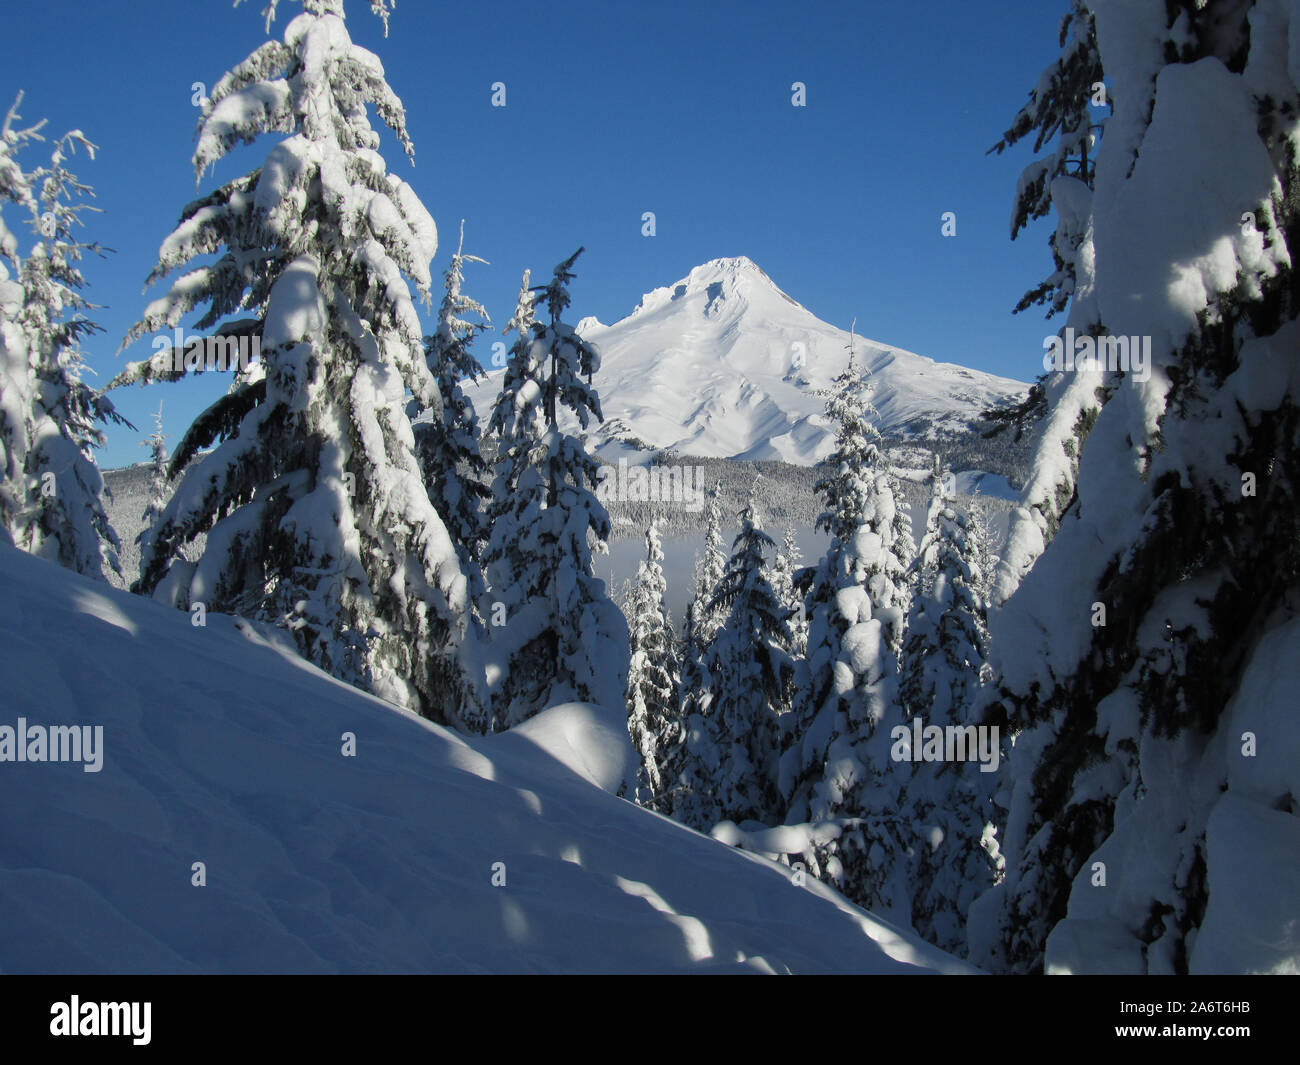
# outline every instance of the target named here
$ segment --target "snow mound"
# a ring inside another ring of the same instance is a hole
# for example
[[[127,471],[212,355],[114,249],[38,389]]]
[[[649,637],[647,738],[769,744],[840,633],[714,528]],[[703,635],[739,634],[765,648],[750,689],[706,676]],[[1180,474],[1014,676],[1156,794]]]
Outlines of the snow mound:
[[[588,703],[566,703],[547,709],[508,732],[488,739],[488,743],[503,744],[527,741],[562,765],[604,791],[615,795],[624,784],[635,785],[637,760],[629,735],[624,710],[607,709]]]
[[[197,628],[188,615],[88,580],[0,544],[0,724],[103,726],[100,771],[67,762],[0,761],[0,971],[11,973],[261,972],[970,972],[967,966],[840,899],[821,884],[793,885],[787,869],[714,841],[600,790],[613,784],[622,756],[613,714],[586,705],[557,706],[517,734],[470,741],[330,679],[287,649],[277,634],[213,613]]]

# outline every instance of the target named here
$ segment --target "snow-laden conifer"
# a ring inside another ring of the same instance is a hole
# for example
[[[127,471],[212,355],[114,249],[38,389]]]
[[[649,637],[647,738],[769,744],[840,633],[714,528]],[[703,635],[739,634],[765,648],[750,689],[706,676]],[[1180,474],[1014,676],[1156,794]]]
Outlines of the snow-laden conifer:
[[[516,312],[506,327],[518,333],[489,427],[499,441],[491,514],[491,532],[485,559],[492,603],[502,603],[508,622],[493,629],[492,730],[512,727],[553,703],[577,700],[618,707],[625,701],[627,678],[627,623],[593,570],[592,548],[603,551],[610,531],[609,514],[595,494],[600,469],[581,438],[560,429],[559,409],[571,411],[583,431],[601,417],[599,398],[590,380],[599,366],[599,353],[561,318],[570,301],[568,286],[579,251],[556,267],[549,284],[535,288],[550,322],[538,321],[527,273]]]
[[[723,610],[726,619],[709,644],[704,658],[711,697],[689,720],[683,761],[687,762],[686,793],[677,807],[678,817],[703,830],[722,820],[773,822],[779,820],[780,797],[777,785],[782,713],[793,664],[789,651],[792,641],[788,617],[766,574],[776,546],[763,530],[756,506],[757,482],[748,503],[739,515],[740,528],[716,591],[707,608]]]
[[[1078,452],[1077,483],[1054,536],[1011,597],[990,618],[1005,724],[1017,734],[1007,768],[1001,836],[1007,876],[971,906],[968,925],[973,961],[1008,970],[1182,972],[1283,968],[1294,963],[1294,950],[1270,948],[1294,913],[1292,899],[1238,884],[1242,869],[1266,869],[1276,883],[1297,873],[1290,797],[1300,793],[1294,750],[1295,730],[1267,711],[1273,696],[1238,690],[1252,663],[1285,686],[1285,666],[1257,658],[1296,614],[1291,602],[1298,574],[1296,364],[1300,343],[1293,257],[1300,198],[1296,167],[1300,73],[1279,43],[1300,33],[1295,7],[1267,0],[1226,7],[1087,0],[1115,106],[1096,158],[1088,229],[1094,254],[1089,289],[1075,288],[1070,322],[1098,322],[1142,361],[1123,372],[1059,374],[1111,392]],[[1035,465],[1045,479],[1060,471],[1060,444],[1044,436]],[[1078,409],[1064,396],[1053,409],[1068,426]]]
[[[39,215],[31,177],[17,156],[28,143],[39,140],[44,121],[29,127],[17,126],[23,94],[19,93],[0,125],[0,380],[4,384],[0,389],[0,534],[8,543],[27,506],[26,458],[29,448],[28,424],[33,402],[33,376],[27,334],[19,319],[26,301],[24,289],[19,280],[22,261],[19,237],[8,224],[20,225]]]
[[[1055,267],[1053,275],[1023,297],[1015,311],[1045,304],[1048,319],[1068,309],[1067,327],[1080,334],[1099,334],[1105,331],[1094,300],[1096,250],[1091,218],[1100,139],[1112,104],[1103,80],[1095,17],[1087,0],[1073,0],[1059,27],[1060,55],[1043,71],[1030,97],[1002,138],[990,151],[1002,152],[1033,134],[1033,152],[1047,151],[1023,170],[1016,188],[1011,227],[1012,240],[1032,221],[1055,211],[1056,227],[1048,240]],[[1009,595],[1045,548],[1074,500],[1080,450],[1114,384],[1110,374],[1072,374],[1050,370],[1038,378],[1025,403],[999,414],[1002,423],[1015,422],[1018,434],[1029,424],[1035,425],[1037,457],[1023,492],[1022,505],[1013,513],[1005,556],[996,576],[994,595],[998,603]]]
[[[439,410],[438,386],[425,358],[410,283],[427,302],[437,238],[433,220],[409,185],[388,172],[366,110],[371,106],[410,156],[403,107],[388,85],[378,57],[350,41],[340,0],[304,0],[304,12],[217,82],[203,111],[193,163],[198,177],[237,146],[280,133],[261,166],[228,181],[189,204],[161,248],[151,284],[199,259],[147,308],[127,340],[172,331],[188,313],[203,309],[194,327],[221,341],[228,357],[240,339],[260,344],[260,358],[231,372],[197,359],[178,368],[172,350],[128,368],[117,383],[173,379],[191,371],[228,373],[226,394],[198,417],[173,452],[172,475],[181,475],[141,561],[140,590],[185,608],[192,604],[277,622],[292,630],[304,654],[330,672],[439,721],[457,723],[476,712],[480,676],[468,585],[457,550],[422,481],[407,404]],[[205,532],[207,542],[197,562],[184,561],[184,547]]]
[[[94,307],[82,294],[86,281],[79,264],[86,251],[100,252],[98,244],[81,241],[76,234],[92,190],[69,170],[66,162],[80,145],[93,160],[95,148],[78,129],[54,141],[49,163],[25,175],[13,155],[25,141],[40,138],[36,128],[14,130],[17,102],[1,128],[0,184],[4,185],[4,198],[26,212],[34,237],[27,256],[19,257],[17,238],[0,223],[0,399],[0,437],[4,464],[0,496],[0,518],[16,546],[88,576],[103,579],[105,566],[119,573],[120,544],[105,510],[106,489],[92,452],[104,444],[103,423],[126,424],[105,396],[84,381],[85,359],[81,340],[101,330],[85,313]],[[4,259],[15,269],[11,280]]]
[[[646,534],[647,557],[641,563],[627,605],[630,633],[630,656],[627,697],[628,725],[634,747],[640,756],[637,802],[665,812],[671,808],[671,796],[667,794],[676,784],[680,771],[681,741],[679,678],[674,635],[664,600],[667,586],[662,567],[663,555],[659,533],[652,522]]]
[[[171,491],[169,476],[168,451],[163,430],[162,403],[154,416],[155,429],[140,445],[149,449],[149,482],[146,505],[141,518],[143,527],[137,538],[137,543],[142,545],[151,538],[153,526],[163,511]]]
[[[806,650],[807,628],[806,610],[796,583],[802,557],[793,526],[788,526],[781,545],[774,558],[771,581],[774,591],[788,614],[791,637],[790,653],[796,659],[802,656]]]
[[[441,411],[411,411],[415,424],[417,452],[432,499],[455,544],[469,581],[472,602],[481,610],[484,587],[480,562],[487,531],[484,507],[492,492],[486,483],[487,465],[481,453],[478,418],[460,383],[477,381],[485,375],[469,349],[475,336],[491,326],[484,305],[462,293],[465,263],[487,263],[481,258],[463,253],[463,221],[460,242],[444,276],[445,294],[440,307],[436,332],[424,339],[426,357],[441,399]]]
[[[907,566],[914,549],[882,451],[873,408],[851,352],[847,369],[837,377],[827,401],[827,416],[836,429],[836,447],[823,463],[817,489],[826,506],[817,523],[831,535],[827,551],[814,572],[806,600],[808,623],[807,649],[796,676],[795,717],[788,732],[792,740],[782,758],[780,778],[787,823],[825,822],[837,826],[837,837],[808,856],[817,872],[836,881],[853,900],[897,913],[909,908],[904,857],[908,837],[899,822],[903,773],[890,760],[889,728],[902,720],[898,694],[898,661],[909,598]]]
[[[917,585],[909,616],[899,692],[907,725],[916,717],[923,727],[962,728],[971,737],[970,727],[982,728],[989,676],[986,607],[980,591],[985,582],[979,570],[969,522],[949,494],[951,481],[936,458],[926,532],[916,558]],[[968,749],[965,762],[919,761],[908,767],[902,822],[910,834],[911,923],[924,937],[950,951],[964,952],[966,915],[972,900],[994,883],[996,846],[990,827],[994,776]],[[999,734],[999,761],[992,771],[999,767],[1004,738]]]

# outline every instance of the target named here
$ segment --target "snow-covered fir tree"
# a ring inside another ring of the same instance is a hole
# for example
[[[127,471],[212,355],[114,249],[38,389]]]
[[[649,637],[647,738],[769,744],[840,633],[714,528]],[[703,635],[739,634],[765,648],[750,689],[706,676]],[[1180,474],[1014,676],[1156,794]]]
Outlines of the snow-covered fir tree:
[[[926,529],[914,566],[918,580],[908,620],[900,693],[907,724],[918,716],[923,727],[964,728],[981,725],[988,679],[986,606],[979,590],[984,582],[975,562],[968,521],[949,495],[950,480],[936,457]],[[923,937],[952,952],[965,951],[965,916],[973,899],[994,884],[996,844],[989,827],[994,777],[975,759],[962,762],[915,762],[906,783],[903,822],[912,834],[912,924]]]
[[[996,573],[999,559],[999,552],[988,502],[984,497],[977,493],[970,497],[967,508],[967,536],[970,547],[970,557],[973,573],[979,579],[974,590],[987,611],[992,607]]]
[[[1091,217],[1099,144],[1112,103],[1103,76],[1094,15],[1087,0],[1070,0],[1071,8],[1062,18],[1059,29],[1060,55],[1043,72],[1030,97],[1000,141],[990,151],[1002,152],[1034,134],[1033,152],[1051,149],[1023,169],[1015,195],[1011,231],[1013,241],[1029,223],[1055,211],[1057,227],[1048,239],[1055,269],[1050,277],[1023,297],[1015,311],[1044,304],[1049,318],[1069,308],[1067,326],[1079,333],[1099,334],[1103,329],[1092,297],[1096,254]],[[1025,402],[1000,416],[1021,428],[1036,423],[1038,461],[1034,462],[1021,504],[1012,519],[1007,560],[998,570],[994,598],[1000,602],[1010,594],[1049,542],[1074,499],[1080,449],[1113,386],[1111,375],[1048,373],[1039,377]]]
[[[488,428],[498,443],[488,520],[489,536],[483,557],[486,579],[490,589],[489,613],[494,653],[500,663],[491,679],[503,690],[497,698],[513,700],[534,711],[543,705],[552,680],[548,664],[540,654],[524,654],[526,642],[537,634],[515,623],[531,600],[540,595],[545,580],[544,561],[531,531],[545,506],[545,491],[538,468],[544,425],[541,415],[543,372],[539,349],[535,347],[536,307],[528,269],[524,271],[515,310],[503,331],[515,333]],[[510,721],[485,705],[483,718],[470,726],[476,731],[485,732],[507,727]]]
[[[940,522],[948,507],[948,484],[944,479],[946,472],[939,454],[933,454],[930,478],[931,493],[924,528],[909,570],[911,601],[906,623],[905,654],[900,661],[900,695],[904,711],[909,714],[924,709],[924,701],[916,685],[922,675],[919,665],[934,647],[933,617],[927,601],[935,580],[937,561],[945,532]],[[921,655],[914,654],[913,650],[921,650]]]
[[[32,376],[26,331],[18,322],[25,302],[24,290],[18,279],[22,261],[18,236],[8,226],[5,207],[17,208],[14,214],[25,221],[39,214],[30,174],[23,169],[17,154],[28,142],[39,141],[44,121],[30,127],[17,126],[23,96],[20,92],[0,125],[0,381],[3,385],[0,389],[0,535],[9,543],[27,503],[26,456],[29,448],[28,423],[32,406]]]
[[[462,380],[477,381],[485,374],[469,350],[475,335],[490,328],[490,319],[482,304],[462,293],[465,263],[487,263],[484,259],[463,253],[463,220],[459,243],[444,276],[445,293],[439,312],[436,332],[424,339],[426,358],[438,389],[442,409],[415,423],[417,452],[431,496],[456,546],[469,581],[471,601],[480,608],[484,587],[480,564],[483,543],[487,537],[483,504],[491,497],[491,489],[485,482],[488,469],[480,449],[480,435],[477,414],[461,386]],[[412,408],[413,419],[425,413]],[[468,321],[466,314],[480,318],[478,322]]]
[[[696,561],[694,592],[688,607],[684,636],[688,645],[701,649],[708,646],[723,619],[718,610],[710,608],[726,565],[727,555],[723,548],[720,502],[721,484],[719,480],[708,493],[705,512],[706,528],[703,552]]]
[[[1094,18],[1085,0],[1070,0],[1070,10],[1060,19],[1058,35],[1061,54],[1044,72],[1003,137],[988,151],[1000,154],[1033,133],[1035,154],[1048,145],[1052,150],[1023,169],[1017,186],[1010,236],[1014,240],[1027,225],[1056,209],[1058,226],[1048,240],[1056,268],[1052,276],[1024,295],[1014,311],[1045,304],[1048,318],[1065,310],[1078,282],[1077,265],[1086,230],[1087,204],[1094,182],[1095,152],[1110,105],[1098,51]]]
[[[154,418],[155,425],[154,432],[140,444],[149,450],[150,477],[146,505],[142,518],[143,527],[137,538],[137,542],[142,544],[151,537],[152,528],[164,509],[171,492],[168,471],[168,452],[163,428],[162,405],[161,402]]]
[[[886,465],[867,390],[851,355],[827,400],[827,417],[836,428],[836,447],[824,461],[816,488],[826,505],[817,522],[832,538],[816,570],[806,599],[808,624],[807,650],[796,676],[795,715],[786,734],[791,737],[781,761],[780,785],[788,824],[827,822],[837,825],[838,837],[807,856],[814,872],[837,882],[851,899],[909,919],[910,905],[906,881],[907,834],[900,822],[903,771],[890,761],[889,728],[903,720],[898,699],[898,661],[909,598],[907,564],[913,553],[906,521],[900,519],[895,482]]]
[[[944,481],[945,472],[940,455],[933,454],[930,478],[931,496],[926,515],[926,522],[909,573],[913,596],[912,610],[909,614],[909,633],[911,629],[910,620],[917,606],[916,599],[919,592],[928,586],[933,576],[937,545],[940,537],[939,519],[945,508],[947,486]]]
[[[379,58],[349,39],[341,0],[304,0],[304,11],[216,84],[205,104],[193,163],[198,177],[237,145],[281,134],[261,165],[192,202],[161,247],[151,284],[199,257],[215,256],[179,276],[129,333],[128,340],[174,329],[190,311],[205,308],[194,328],[211,331],[205,353],[230,358],[240,338],[260,344],[260,359],[235,368],[226,394],[197,418],[174,451],[171,473],[183,472],[143,557],[139,589],[185,609],[195,605],[284,624],[307,657],[335,675],[439,721],[455,724],[473,716],[481,695],[476,635],[461,558],[424,484],[406,404],[439,409],[438,385],[424,357],[421,329],[409,285],[428,303],[437,228],[411,187],[387,170],[366,110],[370,105],[412,156],[402,105],[386,82]],[[165,380],[213,368],[213,360],[191,359],[188,343],[183,367],[169,350],[120,374],[118,384]],[[207,542],[197,562],[185,561],[183,547],[205,532]],[[385,4],[371,5],[387,20]]]
[[[915,558],[916,546],[909,509],[898,479],[886,465],[884,490],[895,500],[890,528],[886,538],[889,544],[892,557],[902,569],[902,585],[895,583],[892,577],[889,595],[881,601],[897,602],[905,615],[911,596],[911,583],[910,574]],[[897,634],[901,646],[903,630]]]
[[[970,517],[957,509],[950,495],[950,478],[936,458],[926,530],[913,565],[915,580],[913,598],[908,618],[900,692],[905,713],[950,717],[974,702],[977,690],[987,674],[987,607],[982,589],[987,584],[978,555],[986,548],[972,539]]]
[[[725,617],[714,602],[727,561],[721,533],[720,480],[708,493],[705,516],[706,528],[704,548],[695,565],[693,594],[687,605],[681,640],[679,689],[683,752],[676,784],[668,790],[671,813],[680,802],[699,808],[702,800],[690,797],[697,790],[707,790],[707,778],[716,768],[716,749],[706,742],[705,719],[709,712],[713,689],[708,667],[708,650]],[[689,814],[696,819],[707,817],[707,813]],[[693,761],[687,753],[693,749],[697,756]]]
[[[634,748],[641,757],[636,802],[664,812],[672,807],[668,790],[675,786],[680,774],[682,734],[680,718],[679,678],[674,635],[664,600],[667,586],[662,567],[663,555],[660,537],[653,522],[646,533],[647,558],[641,562],[627,607],[630,632],[630,656],[627,696],[628,725]]]
[[[13,130],[15,111],[11,110],[0,135],[6,147],[0,179],[6,186],[5,198],[24,207],[35,236],[28,254],[19,260],[15,238],[7,229],[0,231],[0,249],[17,269],[14,281],[0,280],[0,343],[4,347],[0,387],[5,396],[0,419],[4,441],[4,484],[0,488],[0,514],[15,545],[91,577],[103,579],[105,565],[119,573],[120,544],[104,508],[106,489],[92,452],[104,443],[103,423],[127,424],[105,396],[84,382],[83,338],[101,330],[85,313],[93,308],[80,291],[87,285],[79,264],[86,251],[100,251],[98,244],[82,242],[75,232],[92,191],[67,168],[67,161],[80,145],[93,160],[95,147],[77,130],[54,141],[49,163],[25,176],[13,155],[16,148],[37,135],[35,129]]]
[[[708,646],[705,658],[708,699],[699,699],[686,725],[684,794],[675,808],[678,818],[704,831],[721,820],[776,823],[781,804],[777,784],[782,712],[794,663],[789,654],[792,639],[786,611],[765,573],[776,546],[763,530],[756,507],[757,479],[748,504],[739,514],[740,529],[709,608],[724,610],[726,619]]]
[[[18,111],[25,94],[19,92],[0,126],[0,205],[16,205],[25,212],[31,212],[36,205],[30,177],[17,160],[17,152],[30,142],[43,140],[39,132],[46,123],[44,119],[32,126],[23,128],[14,125],[22,119]],[[7,263],[5,279],[10,279],[10,270],[20,264],[19,239],[8,227],[0,209],[0,262]]]
[[[718,610],[710,606],[717,591],[726,562],[721,532],[720,496],[721,482],[708,492],[706,508],[706,528],[704,550],[696,560],[693,593],[688,603],[682,633],[682,692],[684,717],[695,711],[697,701],[707,698],[708,685],[704,677],[706,651],[723,620]]]
[[[516,312],[507,328],[518,332],[489,428],[500,440],[493,490],[490,540],[484,556],[494,609],[499,602],[507,623],[495,629],[491,729],[507,729],[554,703],[576,700],[617,707],[625,701],[628,657],[627,622],[593,572],[592,545],[603,551],[610,532],[609,514],[595,494],[600,469],[582,439],[560,428],[559,409],[570,410],[583,431],[601,417],[599,398],[590,380],[599,366],[599,353],[561,318],[570,301],[568,287],[580,250],[555,268],[551,282],[537,288],[550,322],[538,322],[527,272]]]
[[[796,579],[802,557],[793,526],[788,526],[780,548],[776,553],[772,569],[773,573],[771,581],[774,591],[788,614],[791,636],[790,653],[797,659],[805,653],[807,634],[807,622],[802,596],[796,586]]]
[[[1241,689],[1248,672],[1285,677],[1270,655],[1295,621],[1294,593],[1300,567],[1297,495],[1300,325],[1294,257],[1300,221],[1300,71],[1281,43],[1300,34],[1296,7],[1268,0],[1233,4],[1088,2],[1115,105],[1096,159],[1088,228],[1093,259],[1090,284],[1073,293],[1071,323],[1104,322],[1111,352],[1126,338],[1127,372],[1060,374],[1113,389],[1081,447],[1075,496],[1051,542],[990,622],[1007,726],[1018,733],[1007,770],[1010,797],[1003,817],[1006,878],[971,906],[969,939],[973,961],[1003,971],[1220,972],[1225,947],[1247,944],[1259,972],[1286,964],[1276,945],[1295,919],[1294,893],[1271,891],[1257,879],[1241,890],[1242,869],[1266,870],[1272,883],[1294,882],[1297,796],[1300,790],[1294,726],[1271,711],[1276,695]],[[1047,471],[1059,468],[1059,443],[1044,436],[1037,461]],[[1067,396],[1057,402],[1066,425],[1076,416]]]

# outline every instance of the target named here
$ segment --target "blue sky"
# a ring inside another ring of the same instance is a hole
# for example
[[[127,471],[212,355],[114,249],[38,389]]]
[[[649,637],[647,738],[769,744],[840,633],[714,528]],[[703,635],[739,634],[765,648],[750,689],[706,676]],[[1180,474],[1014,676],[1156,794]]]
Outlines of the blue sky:
[[[986,155],[1054,54],[1062,1],[880,3],[662,0],[646,5],[485,0],[458,5],[399,0],[387,40],[364,0],[347,0],[353,39],[376,52],[403,103],[417,152],[414,169],[386,137],[389,168],[411,183],[438,223],[441,240],[433,271],[441,275],[464,217],[467,249],[492,264],[470,267],[465,290],[486,304],[498,331],[512,311],[523,267],[541,276],[582,244],[570,314],[613,322],[631,312],[642,292],[673,282],[709,258],[746,254],[818,317],[846,329],[855,315],[859,334],[934,357],[1029,381],[1041,367],[1042,338],[1056,331],[1037,311],[1009,313],[1021,294],[1050,271],[1046,221],[1011,243],[1008,228],[1016,176],[1030,158],[1027,145],[1001,157]],[[141,294],[159,244],[197,193],[190,159],[197,117],[191,85],[214,82],[266,38],[260,0],[137,0],[113,5],[50,0],[7,10],[0,105],[24,89],[23,119],[49,118],[48,134],[80,127],[101,150],[74,168],[97,192],[86,235],[116,251],[84,265],[103,333],[87,345],[98,384],[150,350],[145,340],[120,354],[120,340],[160,288]],[[160,399],[172,444],[222,385],[197,380],[115,392],[115,403],[142,431],[112,430],[99,459],[105,468],[142,460],[141,441]],[[272,142],[268,137],[205,175],[201,192],[258,164]],[[278,37],[298,6],[284,0],[272,33]],[[957,237],[940,236],[944,211],[957,213]],[[507,86],[507,107],[491,107],[491,84]],[[794,81],[806,83],[807,107],[790,105]],[[645,210],[656,213],[656,236],[640,234]],[[43,161],[39,145],[21,157],[29,170]],[[484,360],[498,333],[479,340]]]

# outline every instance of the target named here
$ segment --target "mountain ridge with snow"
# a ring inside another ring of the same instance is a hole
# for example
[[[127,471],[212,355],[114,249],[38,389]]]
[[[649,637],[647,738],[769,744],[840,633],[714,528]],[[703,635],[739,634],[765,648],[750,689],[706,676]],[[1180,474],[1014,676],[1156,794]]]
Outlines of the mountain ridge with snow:
[[[916,438],[967,431],[985,408],[1022,395],[1029,385],[927,357],[850,333],[824,322],[779,287],[760,266],[743,256],[711,260],[692,269],[684,278],[644,294],[630,315],[608,326],[589,316],[580,320],[576,330],[601,352],[601,367],[595,378],[606,421],[595,432],[597,447],[617,439],[644,447],[707,457],[770,460],[813,466],[831,450],[834,436],[824,417],[824,392],[847,364],[850,343],[871,384],[882,432]],[[495,397],[501,376],[496,372],[466,390],[483,418]]]

